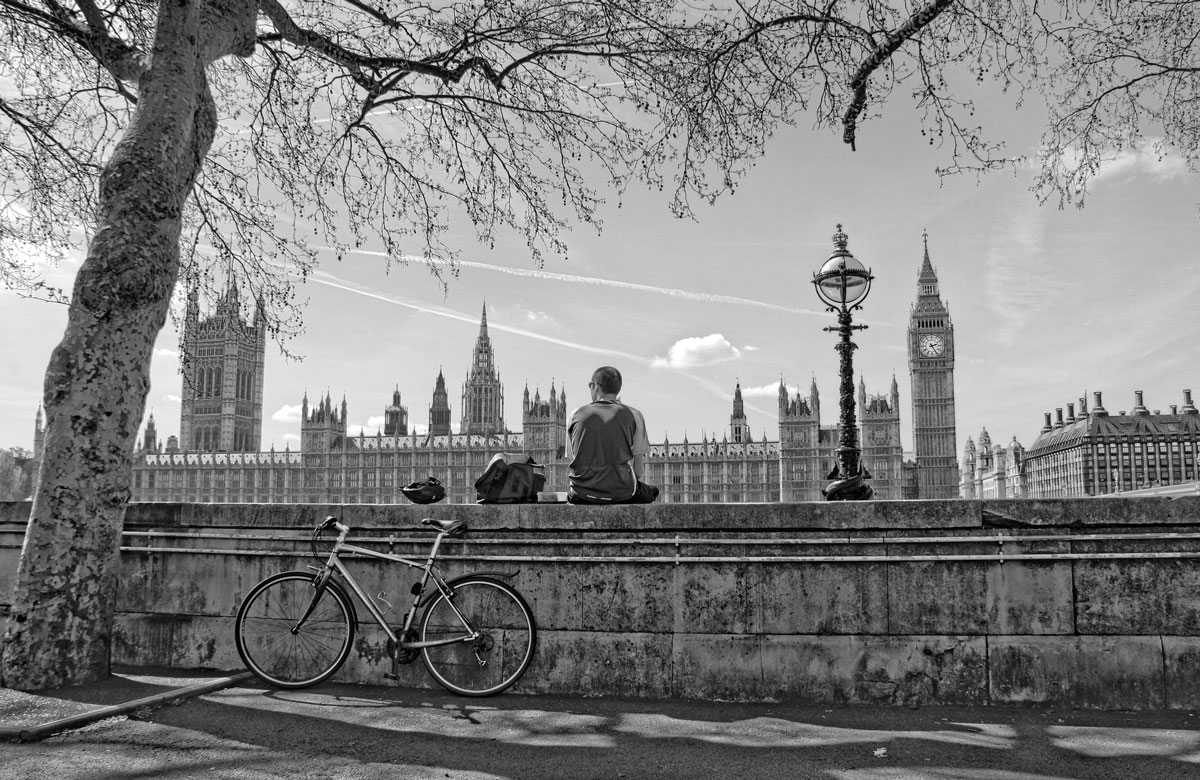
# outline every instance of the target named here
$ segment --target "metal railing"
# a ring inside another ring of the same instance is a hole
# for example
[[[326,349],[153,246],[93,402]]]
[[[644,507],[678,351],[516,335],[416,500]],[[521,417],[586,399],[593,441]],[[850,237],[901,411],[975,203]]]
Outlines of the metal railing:
[[[495,537],[448,540],[463,548],[503,546],[573,548],[611,548],[615,547],[670,548],[670,554],[625,555],[464,553],[440,555],[442,561],[469,561],[555,563],[729,564],[734,563],[893,563],[959,561],[1005,562],[1010,561],[1047,562],[1064,561],[1200,559],[1200,532],[1156,532],[1150,533],[1008,534],[957,536],[827,536],[812,538],[735,538],[675,536],[666,537],[560,538]],[[308,556],[308,534],[251,534],[234,536],[204,532],[154,531],[125,531],[125,538],[146,539],[146,545],[122,545],[122,552],[139,553],[258,556],[267,557]],[[965,544],[996,545],[997,552],[916,554],[899,552],[850,554],[690,555],[683,551],[689,546],[721,546],[741,548],[799,548],[816,546],[903,547],[915,545],[961,545]],[[1105,542],[1141,543],[1162,542],[1196,542],[1196,550],[1083,551],[1029,552],[1010,548],[1052,543]],[[220,539],[235,542],[286,543],[298,546],[292,550],[170,546],[154,545],[154,539]],[[394,536],[353,536],[354,543],[363,546],[427,546],[428,537]]]

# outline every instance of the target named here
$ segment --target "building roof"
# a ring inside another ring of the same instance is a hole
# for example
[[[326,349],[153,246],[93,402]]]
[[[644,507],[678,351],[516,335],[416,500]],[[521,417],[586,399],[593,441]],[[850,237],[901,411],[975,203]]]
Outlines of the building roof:
[[[1200,437],[1200,414],[1159,414],[1143,413],[1127,415],[1092,414],[1042,432],[1026,451],[1027,456],[1034,457],[1040,454],[1061,450],[1081,444],[1085,439],[1090,441],[1116,439],[1164,439],[1178,436]]]

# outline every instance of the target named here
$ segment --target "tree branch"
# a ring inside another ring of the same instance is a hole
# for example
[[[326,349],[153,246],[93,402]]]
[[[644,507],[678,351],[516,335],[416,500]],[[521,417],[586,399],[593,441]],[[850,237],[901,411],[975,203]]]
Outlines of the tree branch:
[[[854,95],[843,116],[843,141],[855,149],[857,122],[866,106],[867,98],[867,85],[872,74],[881,66],[908,40],[919,33],[952,4],[956,0],[933,0],[917,11],[903,24],[894,31],[886,35],[883,41],[859,67],[849,82]]]

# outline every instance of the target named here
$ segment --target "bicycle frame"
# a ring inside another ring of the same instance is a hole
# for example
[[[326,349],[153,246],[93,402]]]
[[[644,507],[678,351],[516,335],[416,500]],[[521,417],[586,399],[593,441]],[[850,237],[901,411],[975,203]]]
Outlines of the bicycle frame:
[[[294,634],[303,626],[322,594],[325,585],[334,571],[339,573],[344,583],[367,609],[371,617],[399,648],[414,649],[472,642],[480,638],[480,633],[452,600],[453,589],[436,569],[435,562],[440,545],[446,533],[439,530],[425,563],[398,555],[384,553],[345,543],[350,527],[336,521],[333,525],[339,533],[329,557],[317,577],[315,585],[316,591],[309,609],[292,630]],[[423,572],[419,583],[412,588],[413,599],[398,636],[374,601],[354,578],[340,558],[343,551],[371,558],[403,564]],[[404,638],[411,628],[418,608],[423,602],[430,578],[440,593],[446,596],[447,604],[462,623],[467,634],[446,639],[408,642]]]

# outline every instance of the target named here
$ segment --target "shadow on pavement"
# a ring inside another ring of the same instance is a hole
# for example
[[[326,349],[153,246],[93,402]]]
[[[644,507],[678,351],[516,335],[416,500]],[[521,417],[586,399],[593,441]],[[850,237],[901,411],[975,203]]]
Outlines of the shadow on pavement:
[[[328,684],[300,691],[280,691],[244,684],[181,701],[166,702],[27,745],[5,745],[4,779],[56,777],[66,780],[221,777],[233,780],[275,780],[279,778],[404,778],[410,780],[613,778],[664,780],[824,778],[828,780],[1079,780],[1200,777],[1200,717],[1191,711],[1119,712],[971,707],[904,709],[859,705],[809,706],[617,699],[587,699],[510,693],[487,699],[465,699],[439,690]],[[198,684],[228,674],[118,668],[118,675],[101,683],[29,696],[39,707],[75,709],[118,704]]]
[[[818,777],[858,780],[893,778],[975,778],[990,780],[1028,780],[1032,778],[1190,778],[1200,776],[1200,719],[1187,712],[1101,712],[982,708],[928,708],[916,710],[847,705],[834,707],[574,698],[509,694],[487,699],[464,699],[441,691],[327,684],[303,691],[280,691],[240,686],[147,714],[145,721],[253,745],[274,755],[320,756],[368,766],[421,769],[436,777],[573,778],[779,778]]]

